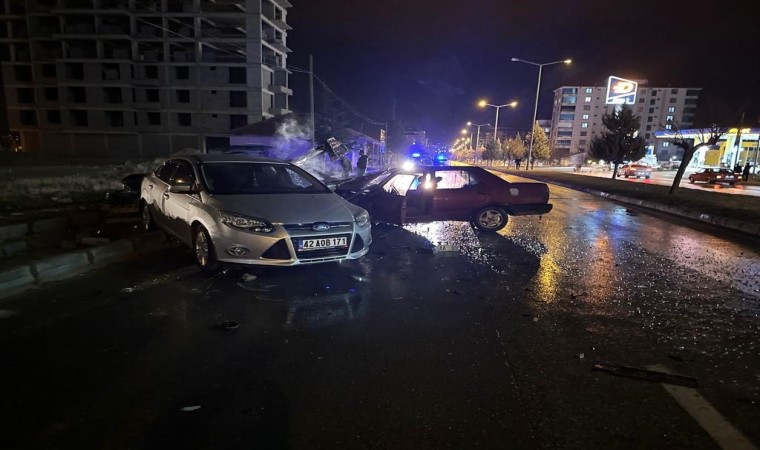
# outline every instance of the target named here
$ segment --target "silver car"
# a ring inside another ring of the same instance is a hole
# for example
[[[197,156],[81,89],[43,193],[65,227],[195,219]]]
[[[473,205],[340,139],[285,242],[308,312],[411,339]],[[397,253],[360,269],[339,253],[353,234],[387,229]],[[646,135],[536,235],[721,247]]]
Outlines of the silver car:
[[[218,269],[220,263],[231,263],[276,266],[288,266],[356,259],[366,254],[371,243],[371,223],[367,211],[346,201],[304,170],[288,162],[240,155],[204,154],[176,157],[166,161],[152,173],[145,176],[142,182],[140,203],[144,229],[159,227],[194,249],[196,261],[202,270],[212,272]]]

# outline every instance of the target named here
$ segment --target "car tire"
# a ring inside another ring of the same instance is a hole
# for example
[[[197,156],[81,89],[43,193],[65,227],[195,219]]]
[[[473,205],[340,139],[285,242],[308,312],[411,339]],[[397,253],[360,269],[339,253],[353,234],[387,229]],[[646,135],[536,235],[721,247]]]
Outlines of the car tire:
[[[482,231],[495,232],[504,228],[508,222],[508,215],[504,209],[497,207],[485,207],[478,210],[473,217],[473,222],[478,229]]]
[[[149,206],[146,202],[142,202],[141,207],[142,227],[144,231],[151,231],[155,229],[155,223],[153,218]]]
[[[219,268],[219,263],[217,259],[213,242],[207,230],[203,226],[199,225],[194,228],[193,237],[193,252],[196,263],[203,273],[212,274],[217,272]]]

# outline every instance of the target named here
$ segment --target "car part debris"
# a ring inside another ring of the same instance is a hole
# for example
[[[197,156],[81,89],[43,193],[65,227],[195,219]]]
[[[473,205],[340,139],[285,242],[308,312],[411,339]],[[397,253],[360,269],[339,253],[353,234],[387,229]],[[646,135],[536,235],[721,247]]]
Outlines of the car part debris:
[[[229,320],[228,321],[224,321],[219,324],[219,325],[222,329],[229,330],[233,330],[238,328],[239,327],[239,323],[235,321]]]
[[[184,412],[190,412],[195,411],[201,408],[201,405],[195,405],[193,406],[189,406],[181,408],[180,410]]]
[[[239,282],[245,282],[252,281],[257,279],[257,276],[252,274],[246,273],[244,273],[240,278]]]
[[[612,375],[643,380],[653,382],[677,385],[694,388],[699,387],[696,378],[681,375],[671,374],[659,371],[641,369],[604,362],[597,362],[592,365],[592,370],[608,373]]]

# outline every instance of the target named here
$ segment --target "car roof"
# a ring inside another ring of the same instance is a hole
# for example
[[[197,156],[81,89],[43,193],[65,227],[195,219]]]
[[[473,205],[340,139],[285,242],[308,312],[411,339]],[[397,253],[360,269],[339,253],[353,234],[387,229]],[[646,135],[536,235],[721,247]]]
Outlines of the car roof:
[[[251,162],[272,163],[291,164],[287,161],[272,158],[268,158],[244,154],[230,153],[207,153],[205,154],[189,154],[173,156],[167,159],[184,159],[202,164],[206,163],[227,162]]]

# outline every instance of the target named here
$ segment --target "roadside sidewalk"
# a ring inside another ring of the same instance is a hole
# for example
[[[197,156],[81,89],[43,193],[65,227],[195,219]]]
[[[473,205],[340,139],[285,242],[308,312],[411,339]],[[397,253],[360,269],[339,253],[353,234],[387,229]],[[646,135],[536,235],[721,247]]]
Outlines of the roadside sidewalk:
[[[160,231],[145,233],[139,231],[139,220],[133,208],[106,208],[90,209],[42,218],[36,217],[20,218],[19,222],[0,226],[0,299],[10,297],[49,282],[66,279],[105,265],[168,247],[166,235]]]

